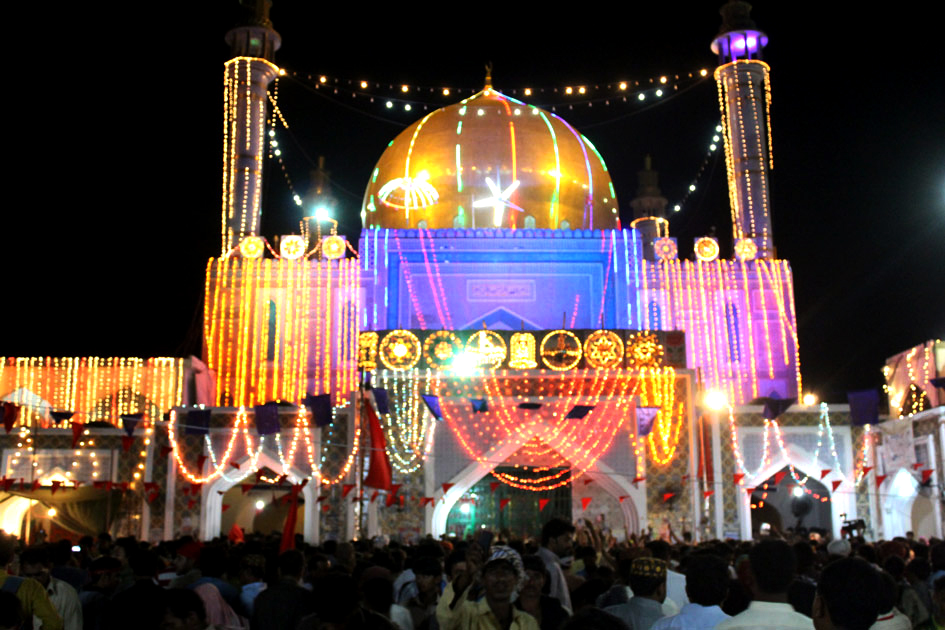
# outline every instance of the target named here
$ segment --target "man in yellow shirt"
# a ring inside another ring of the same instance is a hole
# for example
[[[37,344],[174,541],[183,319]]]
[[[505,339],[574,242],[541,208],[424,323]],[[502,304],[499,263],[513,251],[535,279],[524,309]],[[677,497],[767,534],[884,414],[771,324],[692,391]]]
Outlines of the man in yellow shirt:
[[[13,539],[0,533],[0,591],[14,594],[20,602],[25,618],[31,619],[35,616],[42,620],[42,630],[63,630],[63,623],[51,602],[44,587],[36,580],[29,578],[23,578],[10,575],[5,569],[13,562],[15,555],[15,543]]]
[[[437,618],[442,630],[539,630],[539,626],[534,617],[514,607],[511,602],[513,593],[520,586],[524,573],[521,560],[517,552],[505,546],[494,546],[487,562],[483,566],[479,546],[474,543],[467,553],[467,571],[448,584],[437,606]],[[477,601],[476,596],[481,592],[484,596]]]

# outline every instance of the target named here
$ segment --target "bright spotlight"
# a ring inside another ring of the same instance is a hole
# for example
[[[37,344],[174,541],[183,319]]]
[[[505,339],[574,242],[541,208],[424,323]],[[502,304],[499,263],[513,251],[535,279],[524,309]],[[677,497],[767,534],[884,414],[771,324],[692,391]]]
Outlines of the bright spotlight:
[[[804,492],[801,486],[795,486],[792,491],[792,495],[795,497],[799,497],[803,496]]]
[[[703,401],[706,407],[714,411],[718,411],[728,406],[727,396],[722,392],[718,390],[709,390],[704,393]]]
[[[817,402],[817,396],[811,392],[804,394],[803,399],[803,406],[814,406]]]
[[[51,518],[56,516],[57,512],[56,508],[52,507],[48,509],[47,514]]]
[[[455,356],[451,364],[451,370],[459,376],[469,376],[475,373],[478,366],[478,361],[476,356],[470,353],[462,352]]]
[[[314,211],[314,215],[317,221],[325,221],[331,219],[330,214],[328,208],[324,206],[317,206]]]
[[[470,513],[471,509],[470,505],[468,503],[464,503],[460,505],[460,512],[465,515],[467,515]]]
[[[263,500],[257,500],[255,503],[255,508],[260,511],[265,507],[265,504]]]

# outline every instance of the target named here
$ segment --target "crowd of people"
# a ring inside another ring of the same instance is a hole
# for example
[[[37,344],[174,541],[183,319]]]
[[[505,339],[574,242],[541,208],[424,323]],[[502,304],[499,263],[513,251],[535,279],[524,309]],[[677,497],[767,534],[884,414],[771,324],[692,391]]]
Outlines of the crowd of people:
[[[741,628],[876,630],[945,630],[945,542],[904,537],[870,544],[861,538],[829,540],[805,536],[771,536],[752,541],[711,541],[698,543],[640,535],[618,543],[590,523],[551,519],[534,538],[523,539],[484,530],[464,541],[451,536],[402,545],[383,536],[368,540],[307,545],[297,536],[292,549],[279,535],[231,537],[201,543],[189,536],[153,545],[131,537],[112,539],[108,534],[30,546],[0,532],[0,630],[335,630],[348,629],[441,630],[702,629],[736,630]]]

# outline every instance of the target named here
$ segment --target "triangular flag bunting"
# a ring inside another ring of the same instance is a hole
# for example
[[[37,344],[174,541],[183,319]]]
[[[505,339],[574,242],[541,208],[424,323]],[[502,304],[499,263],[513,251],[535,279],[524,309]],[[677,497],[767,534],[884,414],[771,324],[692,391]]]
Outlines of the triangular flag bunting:
[[[355,484],[343,484],[342,487],[342,498],[347,497],[350,492],[355,488]]]
[[[161,446],[159,449],[159,454],[161,459],[165,459],[170,455],[173,450],[173,448],[169,446]]]
[[[734,474],[733,475],[733,481],[735,485],[739,485],[745,475],[744,473],[736,473]]]
[[[51,494],[54,494],[53,495],[60,489],[61,485],[61,480],[55,480],[51,481]]]
[[[2,421],[6,433],[10,433],[15,422],[20,408],[15,403],[9,402],[4,402],[2,406],[0,406],[0,415],[2,415]]]
[[[435,395],[425,394],[421,394],[421,397],[434,418],[434,419],[438,421],[443,419],[443,417],[439,401],[439,397]]]
[[[129,451],[134,441],[134,437],[130,435],[121,435],[121,443],[123,452]]]
[[[279,420],[279,407],[277,402],[268,402],[262,405],[258,405],[254,406],[255,423],[257,432],[260,436],[279,433],[281,428]]]
[[[703,492],[703,498],[705,499],[714,494],[714,490],[708,490]]]
[[[327,512],[330,511],[330,505],[326,503],[322,505],[322,510],[323,512]]]
[[[862,475],[864,476],[868,474],[874,467],[870,466],[866,467],[865,466],[862,470]]]
[[[539,511],[543,511],[543,510],[547,505],[549,503],[550,499],[543,498],[545,499],[539,499],[538,503],[539,507]]]
[[[244,495],[254,488],[254,484],[250,483],[242,483],[244,484],[240,484],[240,487],[243,495]]]
[[[591,479],[585,479],[584,481],[584,485],[586,486],[593,482],[595,480]]]
[[[240,468],[240,463],[236,461],[230,461],[229,463],[231,467],[237,470]]]
[[[635,410],[637,425],[637,435],[642,437],[648,435],[652,429],[654,421],[660,410],[660,407],[637,407]]]
[[[934,471],[934,469],[926,469],[922,471],[922,483],[924,483],[928,481],[931,477],[931,476]]]
[[[616,498],[618,499],[616,500],[622,503],[631,497],[627,494],[623,494]]]
[[[495,481],[489,483],[491,493],[494,493],[499,486],[500,486],[500,482],[495,482]]]
[[[663,493],[662,498],[662,500],[664,503],[674,496],[675,496],[676,493],[672,492],[666,492],[668,493]]]
[[[832,472],[832,469],[822,469],[821,472],[820,479],[822,479]]]
[[[780,471],[775,474],[774,479],[774,483],[775,485],[779,485],[785,476],[786,475],[786,471]]]
[[[453,483],[444,483],[443,482],[442,487],[444,494],[448,493],[449,491],[454,485]]]
[[[229,504],[222,504],[221,507],[221,512],[225,512],[232,506]]]
[[[913,464],[912,467],[913,470],[917,470],[923,466],[924,466],[924,463],[920,462],[917,462]]]
[[[832,483],[832,490],[835,492],[840,485],[842,485],[843,481],[841,480],[833,480]]]
[[[581,499],[582,511],[587,509],[588,505],[592,502],[592,497],[582,497]]]
[[[375,501],[379,494],[379,490],[374,490],[370,498],[370,503],[372,503]]]
[[[331,398],[330,394],[321,394],[319,395],[308,395],[303,399],[303,403],[310,412],[316,427],[323,427],[332,424],[332,411]]]
[[[502,498],[504,499],[500,499],[500,511],[504,509],[510,502],[510,498]]]
[[[73,421],[71,424],[72,434],[72,448],[75,448],[83,432],[85,424],[83,423]]]
[[[473,414],[474,413],[484,413],[488,412],[488,407],[486,399],[476,399],[470,398],[469,400],[471,404]]]
[[[75,411],[50,411],[50,415],[54,424],[57,425],[61,424],[63,421],[68,420],[74,415]]]
[[[645,481],[645,477],[637,475],[632,481],[633,484],[638,484],[636,483],[641,482]]]
[[[389,399],[387,390],[382,388],[374,388],[370,391],[373,393],[374,400],[378,413],[382,414],[386,414],[390,413],[389,406]]]
[[[128,436],[133,435],[136,426],[143,417],[143,413],[136,413],[134,414],[122,414],[120,417],[123,429]]]
[[[883,482],[887,477],[888,475],[883,474],[885,475],[877,475],[875,476],[876,488],[880,487]]]
[[[435,499],[433,498],[435,497],[420,497],[420,506],[423,507],[427,505],[428,504],[433,504]]]
[[[201,455],[197,457],[197,470],[201,472],[208,457],[205,455],[201,454]]]
[[[746,490],[746,494],[750,495],[749,496],[753,494],[756,489],[755,487],[746,487],[745,490]]]
[[[565,419],[579,419],[583,418],[588,415],[588,413],[594,409],[594,406],[582,405],[576,405],[571,409],[565,417]]]

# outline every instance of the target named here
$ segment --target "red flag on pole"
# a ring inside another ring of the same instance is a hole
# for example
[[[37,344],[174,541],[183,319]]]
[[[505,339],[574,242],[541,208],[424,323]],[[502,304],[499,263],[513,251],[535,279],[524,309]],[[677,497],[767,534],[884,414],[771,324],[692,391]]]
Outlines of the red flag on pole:
[[[370,438],[369,472],[363,483],[365,486],[385,490],[390,490],[392,485],[392,472],[391,465],[386,452],[386,443],[383,431],[373,406],[365,399],[362,404],[368,422]]]
[[[538,503],[539,507],[539,511],[543,511],[543,510],[549,502],[551,500],[547,499],[539,499]]]
[[[500,499],[500,511],[504,509],[510,502],[510,498],[502,498],[504,499]]]
[[[875,477],[876,487],[879,488],[888,475],[883,474],[885,475],[876,475]]]
[[[931,476],[934,471],[934,469],[926,469],[922,471],[922,483],[924,483],[928,481],[931,477]]]
[[[582,507],[582,511],[587,509],[588,505],[592,502],[592,497],[582,497],[581,500]]]
[[[829,474],[833,470],[831,469],[822,469],[821,472],[820,479],[822,479]]]
[[[832,490],[835,492],[840,485],[842,485],[843,481],[841,480],[833,480],[832,483]]]

